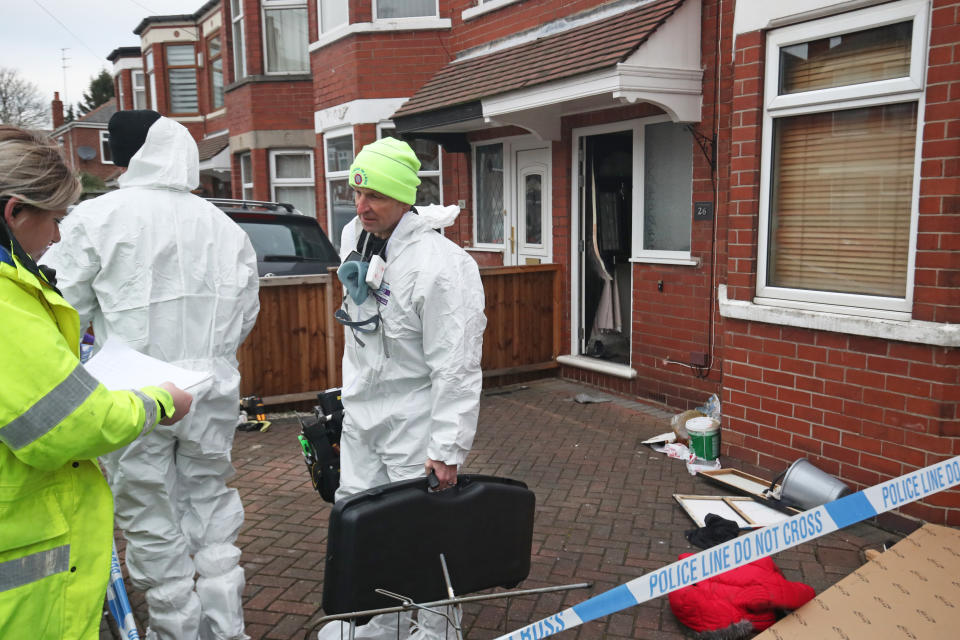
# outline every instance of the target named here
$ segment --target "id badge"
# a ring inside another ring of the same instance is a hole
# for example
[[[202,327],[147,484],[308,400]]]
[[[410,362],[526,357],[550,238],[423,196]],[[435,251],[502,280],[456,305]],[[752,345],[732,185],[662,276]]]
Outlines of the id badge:
[[[380,256],[375,254],[371,257],[365,280],[366,284],[373,290],[379,290],[385,269],[385,262]]]

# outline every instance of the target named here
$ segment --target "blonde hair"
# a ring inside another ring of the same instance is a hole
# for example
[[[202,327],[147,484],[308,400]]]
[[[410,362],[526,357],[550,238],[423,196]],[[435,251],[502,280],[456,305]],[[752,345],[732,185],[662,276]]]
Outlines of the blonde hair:
[[[82,188],[79,178],[69,166],[57,144],[43,134],[8,125],[0,125],[0,199],[15,197],[25,205],[45,210],[63,210],[78,198]]]

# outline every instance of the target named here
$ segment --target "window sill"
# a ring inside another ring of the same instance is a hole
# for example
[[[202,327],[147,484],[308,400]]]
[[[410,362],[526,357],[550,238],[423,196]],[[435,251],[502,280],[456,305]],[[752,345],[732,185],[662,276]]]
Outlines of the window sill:
[[[351,35],[363,33],[377,33],[403,31],[451,29],[452,21],[446,18],[419,18],[387,19],[372,22],[354,23],[333,29],[327,33],[321,34],[317,40],[309,44],[308,51],[310,53]]]
[[[627,365],[616,364],[580,355],[561,355],[556,358],[557,362],[563,365],[588,370],[613,376],[625,379],[636,379],[637,373],[634,369]]]
[[[897,320],[882,318],[866,317],[761,304],[754,302],[728,299],[726,285],[718,285],[719,310],[722,317],[826,331],[943,347],[960,347],[960,325],[911,320]]]
[[[698,267],[701,265],[701,261],[699,257],[689,258],[674,258],[652,257],[631,257],[628,261],[632,263],[653,264],[678,265],[681,266],[693,266]]]
[[[486,0],[477,6],[466,9],[461,14],[461,19],[465,22],[490,12],[496,11],[501,8],[518,2],[520,0]]]
[[[312,81],[312,75],[309,73],[290,73],[292,74],[268,75],[249,75],[224,87],[224,92],[226,93],[245,85],[263,82],[278,82],[301,81]]]

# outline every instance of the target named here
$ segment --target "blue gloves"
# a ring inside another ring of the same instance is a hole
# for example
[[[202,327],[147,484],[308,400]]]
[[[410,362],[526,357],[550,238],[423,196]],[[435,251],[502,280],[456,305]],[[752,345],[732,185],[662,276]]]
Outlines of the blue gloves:
[[[351,260],[341,264],[337,271],[338,278],[345,287],[348,293],[356,304],[362,304],[368,295],[369,289],[365,281],[366,274],[369,264],[366,262]]]

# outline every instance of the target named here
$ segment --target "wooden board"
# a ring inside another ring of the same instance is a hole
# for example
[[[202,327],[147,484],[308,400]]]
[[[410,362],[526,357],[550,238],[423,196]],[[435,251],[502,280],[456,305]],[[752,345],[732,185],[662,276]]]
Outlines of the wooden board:
[[[726,496],[710,496],[674,494],[674,497],[683,509],[699,527],[705,526],[705,519],[707,514],[712,513],[735,522],[741,527],[747,527],[752,525],[746,519],[725,500]]]
[[[712,513],[735,522],[741,527],[761,527],[771,525],[790,517],[790,515],[760,502],[751,497],[743,496],[713,496],[677,494],[673,496],[684,510],[699,527],[705,526],[706,515]]]

